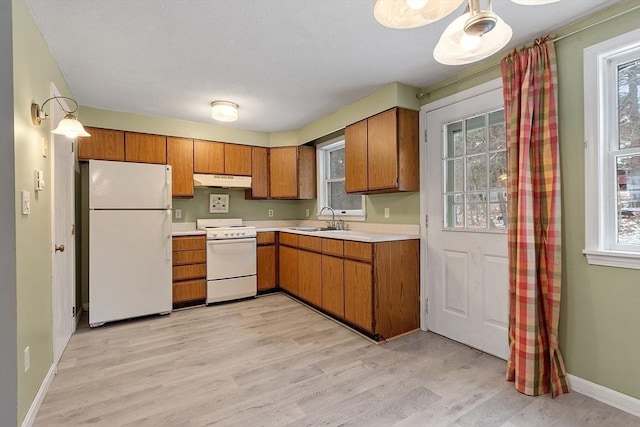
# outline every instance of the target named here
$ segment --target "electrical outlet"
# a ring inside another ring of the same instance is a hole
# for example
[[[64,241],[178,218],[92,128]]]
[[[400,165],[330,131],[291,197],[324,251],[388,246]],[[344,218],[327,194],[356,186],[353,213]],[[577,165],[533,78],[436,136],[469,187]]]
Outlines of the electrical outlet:
[[[24,372],[27,373],[30,368],[30,350],[29,346],[27,346],[24,351]]]
[[[180,219],[182,217],[182,213],[181,209],[175,209],[175,217],[176,219]]]
[[[310,216],[310,212],[309,209],[306,209],[306,217],[309,217]]]
[[[384,218],[387,219],[390,217],[390,209],[388,208],[384,208]]]
[[[273,217],[274,215],[274,211],[273,209],[269,209],[268,212],[268,217]]]

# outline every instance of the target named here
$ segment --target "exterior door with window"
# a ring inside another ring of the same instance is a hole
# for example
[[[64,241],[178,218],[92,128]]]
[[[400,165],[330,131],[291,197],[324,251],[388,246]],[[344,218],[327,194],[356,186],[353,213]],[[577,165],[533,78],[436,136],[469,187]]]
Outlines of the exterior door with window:
[[[427,256],[428,326],[434,332],[502,358],[508,358],[508,260],[506,228],[507,220],[506,189],[506,149],[502,103],[502,90],[498,89],[427,113],[427,211],[428,215]]]

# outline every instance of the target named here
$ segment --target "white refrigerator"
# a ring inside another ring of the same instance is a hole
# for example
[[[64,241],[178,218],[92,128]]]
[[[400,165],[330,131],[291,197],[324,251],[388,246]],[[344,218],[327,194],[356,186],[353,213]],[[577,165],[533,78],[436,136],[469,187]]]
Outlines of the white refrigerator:
[[[100,326],[106,322],[159,313],[166,314],[172,310],[172,287],[171,202],[171,166],[164,165],[90,160],[89,165],[89,322],[91,327]]]

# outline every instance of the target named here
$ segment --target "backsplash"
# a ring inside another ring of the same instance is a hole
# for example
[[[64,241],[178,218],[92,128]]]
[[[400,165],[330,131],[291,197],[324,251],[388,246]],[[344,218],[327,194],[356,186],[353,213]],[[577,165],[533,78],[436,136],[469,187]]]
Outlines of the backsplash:
[[[245,220],[269,220],[298,219],[300,201],[292,200],[245,200],[245,191],[241,189],[210,188],[195,188],[194,197],[190,199],[173,199],[173,205],[174,215],[173,222],[194,222],[198,219],[209,218],[241,218]],[[209,213],[209,194],[229,194],[229,213]],[[181,209],[181,218],[175,218],[176,209]],[[269,210],[273,210],[273,217],[269,217]]]
[[[244,200],[244,190],[240,189],[206,188],[196,188],[192,199],[173,199],[174,218],[172,222],[192,222],[202,218],[241,218],[248,221],[289,220],[316,220],[317,200]],[[420,199],[418,191],[407,193],[397,193],[366,196],[366,223],[403,224],[420,224],[419,203]],[[209,213],[209,194],[229,194],[229,213]],[[389,218],[384,218],[384,208],[390,208]],[[175,209],[181,209],[181,218],[175,218]],[[269,217],[269,212],[272,208],[274,217]],[[305,216],[308,208],[309,216]]]

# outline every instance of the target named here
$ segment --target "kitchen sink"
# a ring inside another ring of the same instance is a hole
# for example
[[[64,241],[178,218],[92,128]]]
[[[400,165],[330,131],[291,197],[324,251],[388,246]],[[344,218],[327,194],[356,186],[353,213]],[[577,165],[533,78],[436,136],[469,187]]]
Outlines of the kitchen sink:
[[[297,231],[305,231],[310,232],[323,230],[321,228],[317,227],[311,227],[297,226],[295,227],[289,227],[289,229]]]

